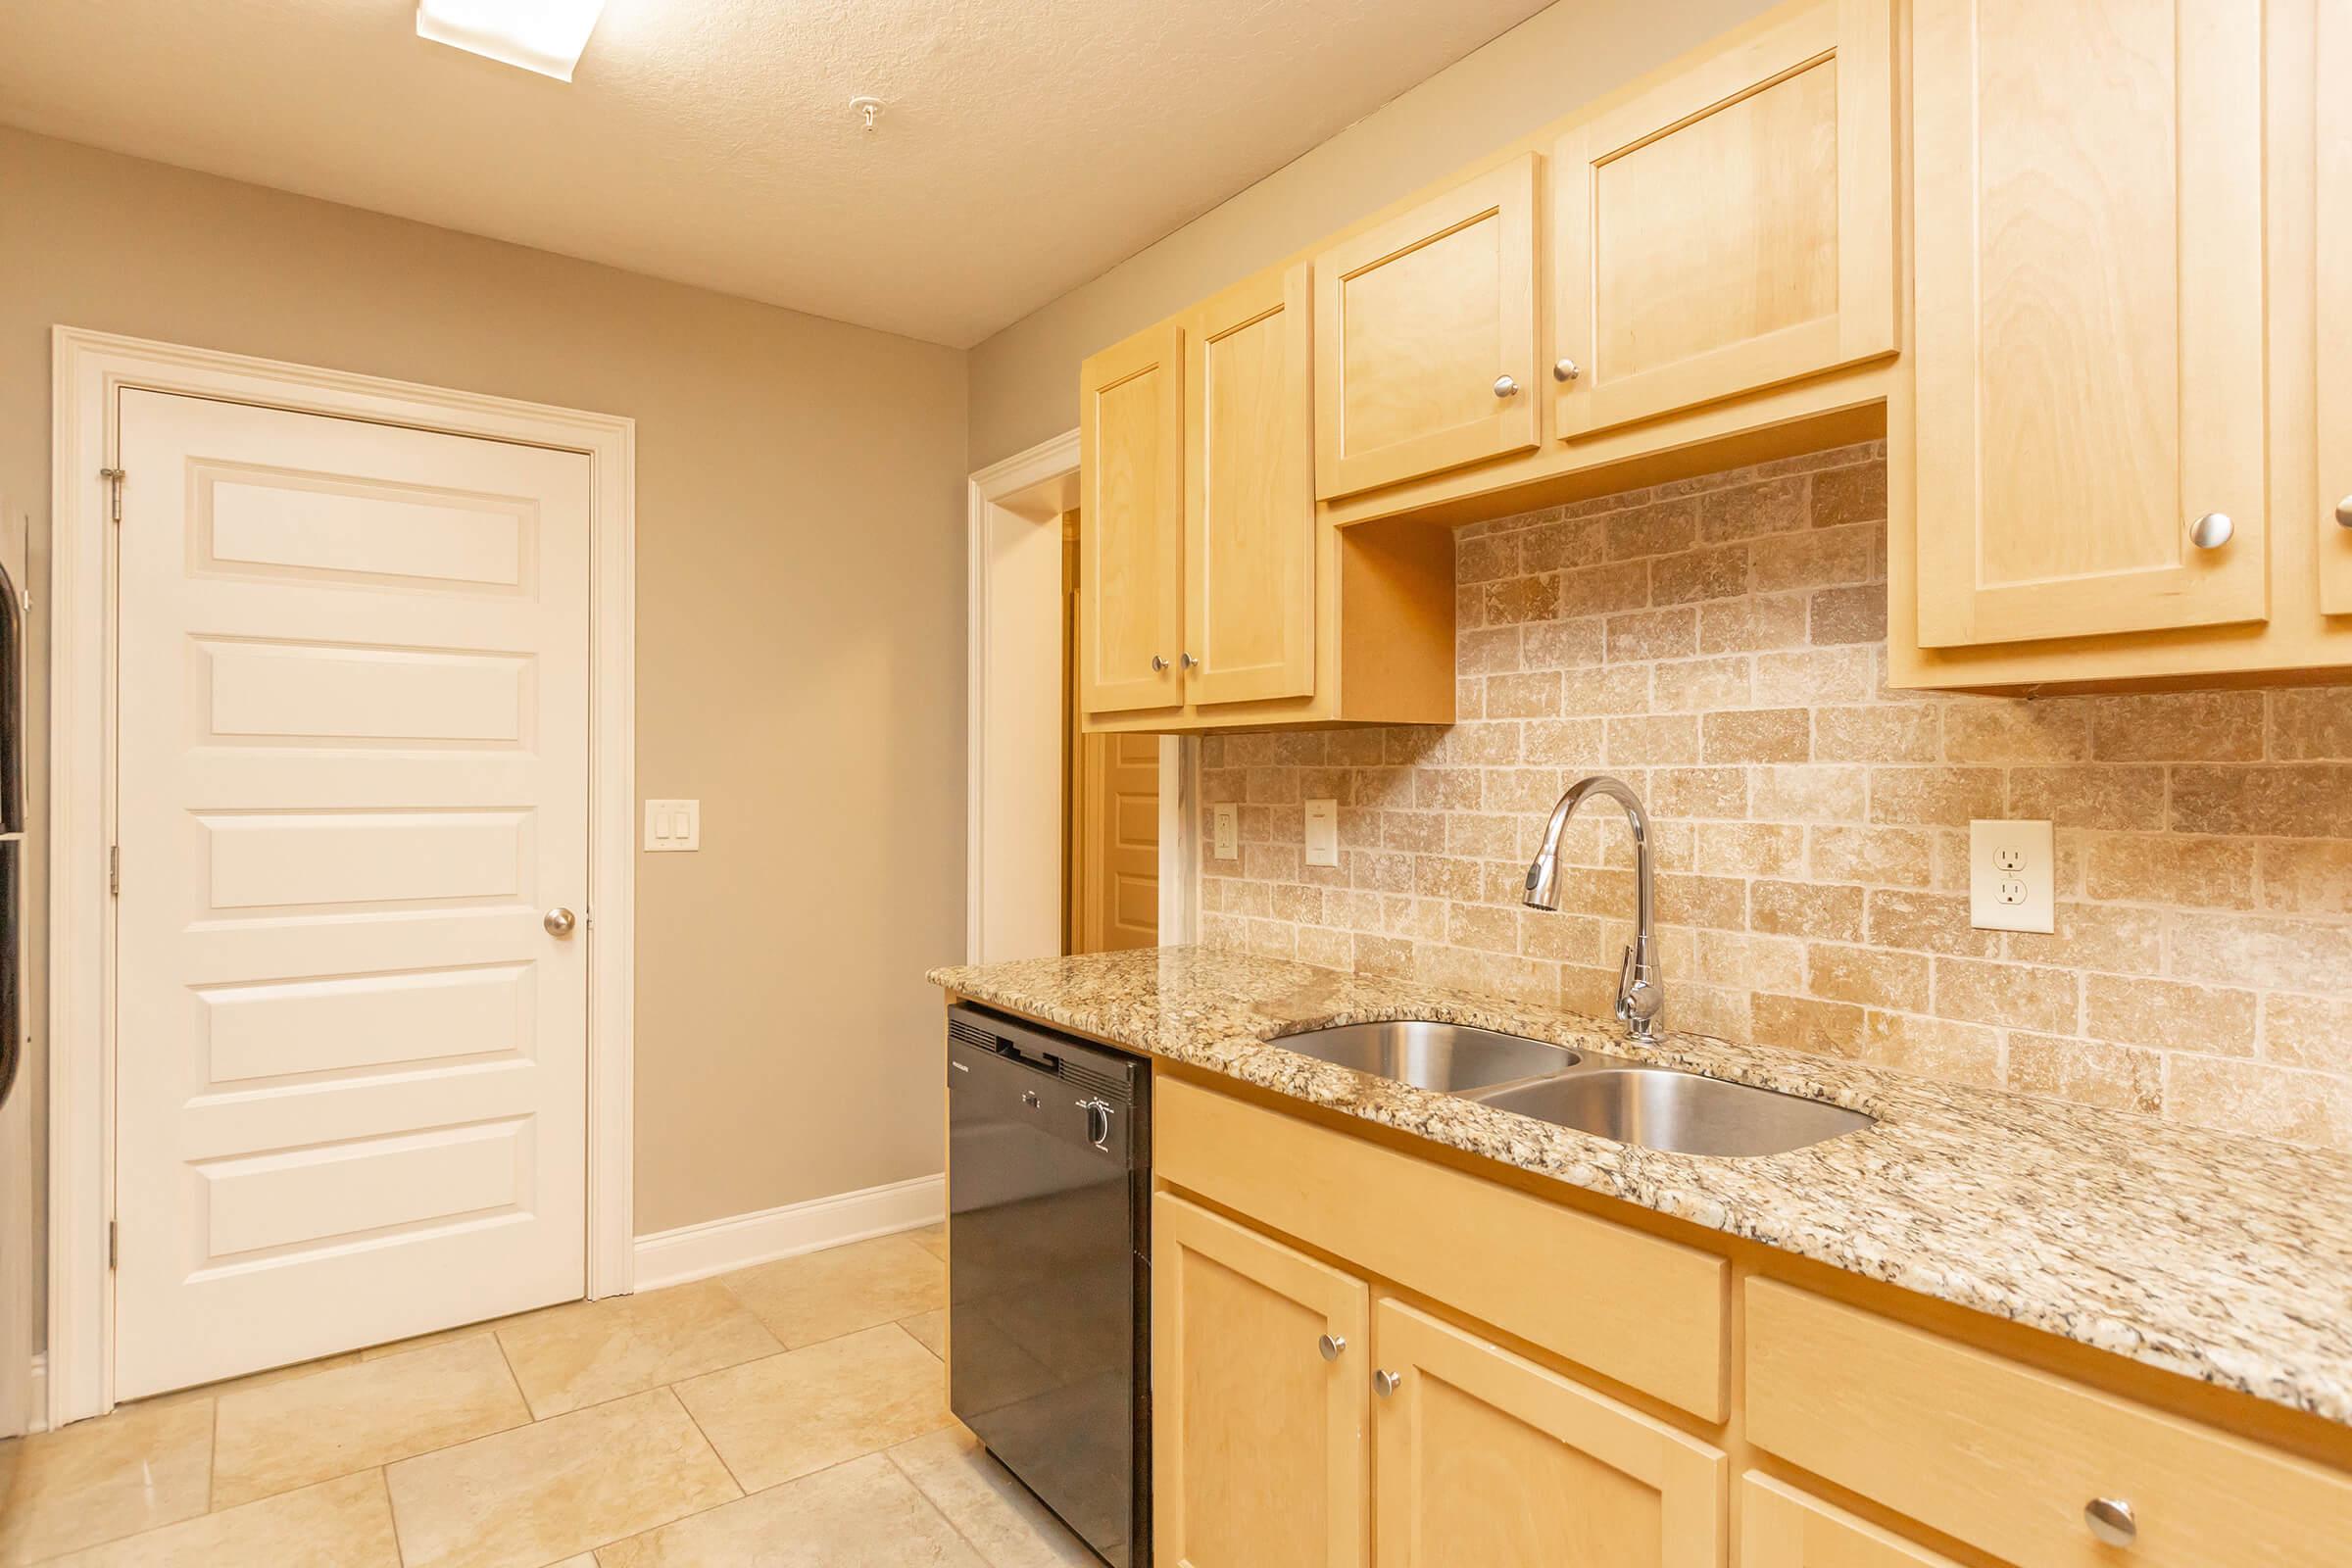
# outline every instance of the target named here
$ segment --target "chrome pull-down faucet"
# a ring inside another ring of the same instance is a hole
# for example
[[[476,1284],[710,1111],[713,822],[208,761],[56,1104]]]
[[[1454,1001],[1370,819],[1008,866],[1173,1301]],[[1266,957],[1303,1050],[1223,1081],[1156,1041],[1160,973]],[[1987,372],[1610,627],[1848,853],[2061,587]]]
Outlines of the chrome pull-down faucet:
[[[1646,813],[1635,790],[1620,780],[1603,774],[1582,779],[1566,791],[1551,811],[1541,847],[1526,875],[1524,902],[1529,907],[1550,911],[1558,908],[1557,875],[1560,841],[1568,820],[1588,796],[1602,795],[1621,804],[1634,838],[1637,863],[1637,933],[1623,955],[1615,1015],[1629,1025],[1633,1039],[1650,1040],[1664,1001],[1653,959],[1654,871]]]

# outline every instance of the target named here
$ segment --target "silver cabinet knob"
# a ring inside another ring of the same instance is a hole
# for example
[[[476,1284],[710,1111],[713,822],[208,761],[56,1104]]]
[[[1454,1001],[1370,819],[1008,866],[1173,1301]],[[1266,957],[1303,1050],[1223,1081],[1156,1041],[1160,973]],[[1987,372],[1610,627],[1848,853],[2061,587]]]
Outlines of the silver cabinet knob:
[[[2189,537],[2192,544],[2203,550],[2217,549],[2228,542],[2233,534],[2234,526],[2232,519],[2226,513],[2212,512],[2200,515],[2190,524]]]
[[[1154,654],[1152,659],[1152,668],[1155,673],[1164,671],[1168,666],[1167,662],[1162,656]]]
[[[1493,388],[1494,396],[1500,399],[1507,399],[1516,395],[1520,387],[1512,376],[1505,374],[1497,377]]]
[[[575,929],[576,919],[574,912],[566,907],[558,906],[547,911],[543,918],[543,926],[548,933],[559,938],[566,937]]]
[[[1565,383],[1577,379],[1581,374],[1581,368],[1573,359],[1564,357],[1556,361],[1552,368],[1552,373],[1555,381]]]
[[[1328,1362],[1336,1361],[1348,1347],[1345,1337],[1324,1333],[1318,1337],[1318,1349],[1322,1359]]]
[[[2352,529],[2352,494],[2347,494],[2336,503],[2333,512],[2334,519],[2340,527]]]
[[[2087,1528],[2096,1540],[2105,1544],[2119,1547],[2132,1545],[2136,1536],[2136,1521],[2133,1508],[2128,1500],[2102,1497],[2094,1499],[2084,1507],[2084,1517]]]
[[[1200,666],[1200,660],[1188,652],[1179,655],[1184,668],[1190,669]]]
[[[1375,1369],[1372,1380],[1375,1391],[1381,1397],[1387,1397],[1393,1395],[1401,1384],[1401,1375],[1383,1369]]]

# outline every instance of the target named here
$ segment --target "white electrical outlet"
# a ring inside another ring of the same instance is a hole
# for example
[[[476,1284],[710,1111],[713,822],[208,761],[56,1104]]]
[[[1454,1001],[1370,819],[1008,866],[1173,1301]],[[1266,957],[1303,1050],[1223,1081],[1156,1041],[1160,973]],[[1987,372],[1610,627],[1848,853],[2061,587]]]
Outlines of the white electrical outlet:
[[[1335,867],[1339,864],[1336,799],[1310,799],[1303,802],[1304,827],[1304,864],[1311,866]]]
[[[645,804],[645,830],[644,849],[648,852],[690,852],[699,850],[699,800],[656,800],[648,799]]]
[[[1217,804],[1212,808],[1213,857],[1221,861],[1238,859],[1238,806],[1231,804]]]
[[[2051,821],[1976,820],[1970,823],[1970,878],[1971,925],[1981,929],[2048,933],[2054,930],[2054,841]]]

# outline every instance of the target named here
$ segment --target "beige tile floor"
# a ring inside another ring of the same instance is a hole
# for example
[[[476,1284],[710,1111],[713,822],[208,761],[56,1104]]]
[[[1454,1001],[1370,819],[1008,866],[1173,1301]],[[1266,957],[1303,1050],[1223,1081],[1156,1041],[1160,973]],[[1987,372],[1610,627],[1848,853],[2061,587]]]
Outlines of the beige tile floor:
[[[0,1446],[0,1568],[44,1564],[90,1568],[1058,1568],[1096,1561],[949,1416],[939,1354],[944,1324],[944,1240],[936,1228],[848,1246],[634,1297],[567,1305],[124,1406],[110,1416]]]

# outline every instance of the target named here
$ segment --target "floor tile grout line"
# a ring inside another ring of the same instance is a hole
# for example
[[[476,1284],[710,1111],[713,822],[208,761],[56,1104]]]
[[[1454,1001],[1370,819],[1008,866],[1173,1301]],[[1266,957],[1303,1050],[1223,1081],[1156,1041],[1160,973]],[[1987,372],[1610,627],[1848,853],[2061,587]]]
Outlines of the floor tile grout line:
[[[678,1383],[661,1385],[670,1396],[737,1488],[739,1497],[751,1495],[753,1491],[747,1487],[719,1446],[705,1428],[681,1393]]]
[[[981,1545],[930,1493],[897,1456],[897,1448],[906,1445],[900,1444],[878,1450],[889,1464],[964,1544],[984,1568],[996,1568],[995,1560]],[[918,1442],[948,1428],[942,1427],[906,1442]]]

